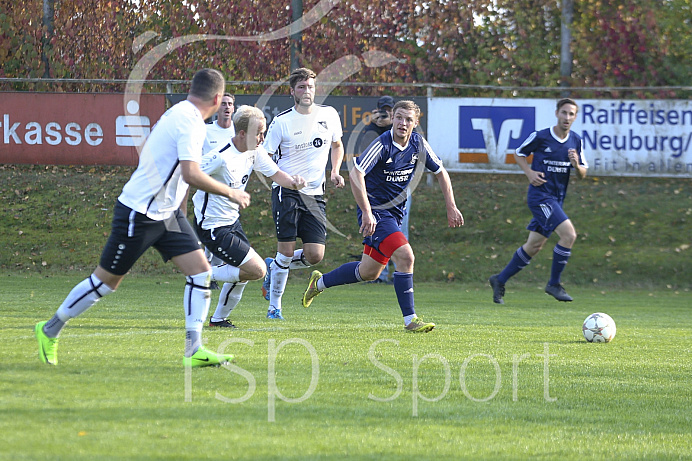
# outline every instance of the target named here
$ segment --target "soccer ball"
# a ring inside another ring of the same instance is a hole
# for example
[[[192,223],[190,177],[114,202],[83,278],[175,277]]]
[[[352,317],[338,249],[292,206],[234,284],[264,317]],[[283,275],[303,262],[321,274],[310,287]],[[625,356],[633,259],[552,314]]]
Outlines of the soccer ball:
[[[614,337],[616,333],[616,326],[614,320],[609,315],[602,313],[594,313],[587,317],[583,323],[582,331],[585,338],[588,342],[610,342]]]

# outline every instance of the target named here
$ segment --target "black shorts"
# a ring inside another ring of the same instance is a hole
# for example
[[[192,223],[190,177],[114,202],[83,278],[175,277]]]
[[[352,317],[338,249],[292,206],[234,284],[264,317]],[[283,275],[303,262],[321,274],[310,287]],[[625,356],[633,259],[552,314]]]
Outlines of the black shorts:
[[[309,196],[293,190],[275,186],[272,190],[272,206],[278,242],[293,242],[299,236],[303,243],[316,243],[324,245],[326,241],[326,204],[322,195]]]
[[[190,224],[180,210],[176,210],[170,218],[160,221],[152,219],[127,207],[118,201],[115,206],[111,233],[102,253],[99,265],[114,275],[125,275],[148,248],[153,247],[159,252],[165,262],[177,256],[201,249],[200,243]]]
[[[239,267],[242,262],[245,258],[250,250],[251,246],[242,228],[240,221],[238,220],[232,225],[219,227],[209,230],[204,230],[196,223],[195,228],[201,242],[211,253],[232,266]]]

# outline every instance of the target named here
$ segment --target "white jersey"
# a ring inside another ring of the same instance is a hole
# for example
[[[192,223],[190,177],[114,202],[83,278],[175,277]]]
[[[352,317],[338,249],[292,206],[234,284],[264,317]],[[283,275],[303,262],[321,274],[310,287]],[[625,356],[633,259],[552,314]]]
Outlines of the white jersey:
[[[218,119],[213,122],[206,125],[206,136],[203,149],[203,153],[206,153],[217,148],[224,146],[231,141],[231,140],[235,135],[235,130],[232,122],[229,128],[223,128],[218,125]]]
[[[228,185],[234,189],[245,190],[249,177],[253,170],[256,170],[269,178],[278,172],[279,168],[262,146],[254,150],[249,150],[241,153],[231,142],[202,156],[201,170],[218,181]],[[208,230],[235,223],[239,217],[239,209],[238,205],[225,197],[198,190],[193,197],[194,210],[196,222],[204,229]]]
[[[206,134],[205,122],[200,112],[191,102],[185,100],[175,105],[164,113],[152,130],[142,150],[137,168],[123,188],[122,192],[118,199],[124,205],[155,220],[163,220],[171,216],[180,206],[186,196],[188,185],[183,179],[179,161],[193,161],[199,163],[202,155],[202,147]]]
[[[309,195],[320,195],[324,193],[325,181],[325,171],[329,158],[331,143],[339,141],[342,136],[341,120],[336,110],[332,106],[314,105],[311,113],[304,115],[296,111],[295,107],[280,113],[274,118],[269,127],[263,144],[266,150],[273,155],[280,169],[291,175],[301,175],[306,181],[308,185],[299,192]],[[272,187],[279,187],[275,182]]]

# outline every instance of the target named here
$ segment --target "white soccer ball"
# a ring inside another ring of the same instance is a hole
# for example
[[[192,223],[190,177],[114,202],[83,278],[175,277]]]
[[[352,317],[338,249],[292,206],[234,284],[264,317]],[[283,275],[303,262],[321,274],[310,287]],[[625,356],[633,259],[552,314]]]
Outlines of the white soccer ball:
[[[594,313],[587,317],[583,323],[583,335],[588,342],[610,342],[614,337],[616,333],[616,326],[614,320],[608,315],[604,313]]]

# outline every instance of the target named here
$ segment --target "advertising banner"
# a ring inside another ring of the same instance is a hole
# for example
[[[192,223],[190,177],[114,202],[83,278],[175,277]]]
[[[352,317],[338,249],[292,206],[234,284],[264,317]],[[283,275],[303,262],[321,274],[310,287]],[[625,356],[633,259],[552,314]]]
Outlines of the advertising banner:
[[[342,141],[347,155],[359,155],[362,148],[357,145],[358,135],[371,120],[372,114],[376,107],[379,97],[355,96],[317,96],[314,103],[329,105],[335,108],[341,117],[343,136]],[[256,106],[264,111],[268,126],[277,114],[294,106],[294,101],[290,95],[278,94],[269,96],[261,95],[237,94],[235,98],[235,107],[242,105]],[[403,98],[394,97],[395,102],[404,99],[413,100],[421,109],[421,114],[419,131],[424,132],[427,128],[427,99],[423,97]],[[185,98],[186,94],[168,94],[169,101],[173,104]]]
[[[635,176],[692,177],[692,102],[681,100],[576,100],[580,110],[571,129],[582,137],[585,156],[589,166],[589,174],[597,176]],[[428,103],[428,140],[434,150],[443,160],[447,169],[454,172],[521,172],[514,164],[513,152],[532,132],[556,125],[556,99],[431,98]]]
[[[139,101],[125,101],[122,94],[46,93],[3,93],[0,99],[0,163],[67,165],[136,165],[138,160],[137,146],[142,144],[150,132],[151,128],[165,111],[166,100],[164,95],[140,95]]]

